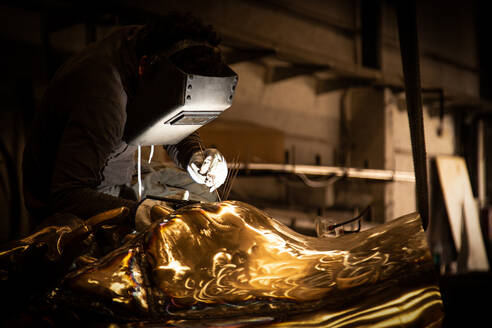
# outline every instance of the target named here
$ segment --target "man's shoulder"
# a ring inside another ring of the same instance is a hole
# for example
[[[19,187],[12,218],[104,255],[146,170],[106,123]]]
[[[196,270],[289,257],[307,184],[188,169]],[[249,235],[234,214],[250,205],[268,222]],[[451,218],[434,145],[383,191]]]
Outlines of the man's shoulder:
[[[141,26],[128,26],[117,29],[104,38],[71,57],[60,67],[49,85],[45,95],[45,101],[48,106],[61,106],[60,110],[65,111],[67,106],[71,108],[74,103],[85,103],[90,98],[109,101],[118,108],[122,109],[126,107],[127,95],[124,83],[128,83],[128,77],[132,75],[128,73],[128,68],[135,64],[129,54],[132,50],[132,40],[138,32]]]
[[[75,54],[64,63],[56,73],[52,83],[65,86],[71,86],[82,87],[86,90],[90,90],[97,93],[100,92],[107,93],[110,88],[117,92],[121,92],[123,88],[121,65],[128,65],[120,62],[124,56],[120,53],[128,50],[122,45],[138,31],[139,26],[127,26],[117,28],[106,37],[99,41],[89,46],[80,52]]]
[[[90,98],[106,98],[114,102],[125,102],[126,96],[120,75],[114,64],[104,57],[87,57],[82,60],[68,69],[62,74],[56,77],[48,87],[48,91],[61,99],[65,98],[70,101],[75,101]]]

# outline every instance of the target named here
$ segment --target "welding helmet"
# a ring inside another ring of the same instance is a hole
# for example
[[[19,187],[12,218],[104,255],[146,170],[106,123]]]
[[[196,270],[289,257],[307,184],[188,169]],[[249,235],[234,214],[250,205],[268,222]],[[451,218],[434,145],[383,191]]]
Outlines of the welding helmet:
[[[188,40],[184,40],[158,56],[154,56],[149,68],[140,76],[135,96],[127,106],[127,120],[124,133],[124,139],[128,144],[144,146],[149,145],[163,145],[176,144],[194,131],[218,117],[223,111],[230,107],[238,80],[237,74],[224,63],[220,63],[221,67],[219,76],[209,76],[199,75],[187,72],[173,63],[170,58],[173,54],[190,47],[212,47],[207,44]]]

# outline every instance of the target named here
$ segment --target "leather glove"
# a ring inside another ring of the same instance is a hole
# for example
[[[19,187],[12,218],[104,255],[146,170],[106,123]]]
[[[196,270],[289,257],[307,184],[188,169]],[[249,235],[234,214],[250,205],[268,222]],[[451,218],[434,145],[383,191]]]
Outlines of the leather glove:
[[[210,192],[214,191],[224,183],[226,179],[228,171],[226,160],[217,149],[209,148],[203,151],[195,152],[190,159],[187,170],[192,179],[199,184],[203,184],[210,188]]]

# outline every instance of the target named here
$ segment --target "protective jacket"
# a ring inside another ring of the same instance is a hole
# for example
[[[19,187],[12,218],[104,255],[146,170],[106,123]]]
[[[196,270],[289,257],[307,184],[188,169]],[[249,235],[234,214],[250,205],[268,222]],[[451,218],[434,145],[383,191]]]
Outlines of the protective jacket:
[[[137,81],[138,62],[135,52],[135,45],[140,26],[132,26],[119,29],[106,38],[89,46],[80,53],[72,57],[58,70],[46,91],[36,117],[24,153],[23,168],[25,204],[28,209],[36,218],[41,219],[53,213],[70,213],[84,219],[103,211],[122,206],[128,206],[134,213],[138,202],[110,195],[104,192],[115,186],[128,184],[131,180],[135,165],[134,158],[136,146],[129,145],[122,139],[126,121],[126,109],[134,94]],[[164,146],[168,153],[178,166],[185,168],[191,155],[200,148],[200,140],[198,134],[194,133],[175,145]]]

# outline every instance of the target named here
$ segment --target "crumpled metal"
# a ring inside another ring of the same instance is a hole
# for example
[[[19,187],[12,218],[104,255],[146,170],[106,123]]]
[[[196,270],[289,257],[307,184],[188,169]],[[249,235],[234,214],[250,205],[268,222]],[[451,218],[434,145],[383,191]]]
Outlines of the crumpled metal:
[[[212,326],[223,326],[267,324],[279,327],[351,327],[363,325],[437,327],[443,319],[442,301],[425,235],[418,214],[408,215],[385,224],[359,233],[331,238],[314,238],[297,233],[253,206],[236,201],[217,203],[199,203],[183,207],[173,212],[153,207],[153,223],[121,246],[95,261],[91,261],[69,272],[49,294],[48,301],[57,306],[96,313],[116,322],[138,322],[140,326],[156,323],[179,327],[198,327],[205,322]]]
[[[73,215],[66,213],[57,213],[50,217],[32,234],[20,239],[5,244],[0,247],[0,285],[3,291],[7,290],[20,296],[47,289],[69,271],[75,260],[82,255],[87,253],[94,244],[95,232],[127,220],[129,209],[125,207],[115,209],[101,213],[85,221]]]

